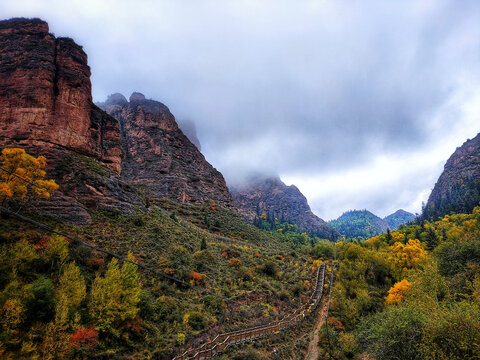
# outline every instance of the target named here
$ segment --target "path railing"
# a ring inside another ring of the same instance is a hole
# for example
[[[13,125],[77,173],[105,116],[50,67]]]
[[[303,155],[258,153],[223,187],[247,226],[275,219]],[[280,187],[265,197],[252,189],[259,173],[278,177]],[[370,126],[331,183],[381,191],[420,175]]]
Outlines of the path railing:
[[[189,350],[173,358],[173,360],[198,360],[210,358],[226,350],[229,346],[240,343],[253,340],[285,329],[294,325],[314,310],[322,298],[325,278],[325,271],[326,265],[322,264],[317,271],[315,285],[308,302],[282,319],[268,323],[268,324],[217,335],[212,341],[208,342],[197,348]]]

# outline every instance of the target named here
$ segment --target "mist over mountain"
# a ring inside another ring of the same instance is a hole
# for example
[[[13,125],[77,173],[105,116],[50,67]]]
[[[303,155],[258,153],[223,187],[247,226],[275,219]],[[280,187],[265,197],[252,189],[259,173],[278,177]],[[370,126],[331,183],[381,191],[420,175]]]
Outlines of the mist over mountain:
[[[254,221],[262,216],[267,220],[274,222],[285,223],[297,225],[300,231],[304,231],[312,235],[327,239],[333,240],[338,237],[338,233],[331,228],[327,223],[312,212],[305,197],[294,185],[288,186],[282,182],[278,176],[269,176],[257,174],[252,176],[243,184],[229,187],[232,194],[234,205],[243,216],[250,221]]]
[[[129,95],[134,89],[166,103],[178,119],[191,119],[195,122],[203,153],[208,161],[223,174],[229,183],[253,170],[267,170],[280,175],[284,182],[296,185],[307,198],[312,209],[326,219],[337,218],[345,209],[366,208],[383,216],[401,208],[413,213],[420,212],[447,159],[459,144],[478,132],[480,69],[477,58],[480,47],[480,3],[476,1],[362,1],[308,2],[300,6],[294,1],[263,0],[260,5],[253,1],[236,4],[207,0],[201,3],[170,2],[145,2],[137,6],[123,0],[110,7],[88,0],[76,3],[44,0],[32,1],[1,1],[0,12],[5,16],[40,16],[48,20],[58,36],[73,36],[88,50],[95,101],[104,101],[113,90]]]

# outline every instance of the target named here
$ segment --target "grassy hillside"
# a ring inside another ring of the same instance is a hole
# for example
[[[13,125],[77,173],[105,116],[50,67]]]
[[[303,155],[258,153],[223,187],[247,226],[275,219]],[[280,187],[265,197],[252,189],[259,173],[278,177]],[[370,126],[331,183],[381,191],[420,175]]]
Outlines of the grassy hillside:
[[[293,250],[281,237],[271,235],[243,221],[238,215],[211,203],[189,206],[166,201],[158,201],[150,204],[148,212],[137,211],[137,215],[125,216],[113,211],[92,211],[93,222],[86,226],[68,225],[42,214],[28,213],[33,218],[104,249],[126,256],[130,253],[134,261],[163,273],[166,278],[118,263],[117,274],[111,257],[9,217],[3,217],[0,226],[0,269],[0,306],[4,315],[1,322],[0,350],[5,358],[33,358],[33,354],[54,358],[76,358],[81,357],[119,359],[129,358],[144,359],[150,358],[167,359],[189,347],[200,343],[219,332],[267,322],[282,316],[296,308],[310,292],[312,272],[311,259],[307,254]],[[106,289],[102,296],[108,298],[113,312],[124,305],[111,305],[114,301],[106,282],[123,295],[123,303],[130,303],[130,315],[102,327],[109,315],[97,309],[100,284]],[[77,303],[61,306],[67,269],[79,268],[73,288],[85,288]],[[46,302],[48,311],[39,317],[35,309],[43,308]],[[67,311],[62,319],[60,311]],[[133,281],[137,276],[140,283]]]

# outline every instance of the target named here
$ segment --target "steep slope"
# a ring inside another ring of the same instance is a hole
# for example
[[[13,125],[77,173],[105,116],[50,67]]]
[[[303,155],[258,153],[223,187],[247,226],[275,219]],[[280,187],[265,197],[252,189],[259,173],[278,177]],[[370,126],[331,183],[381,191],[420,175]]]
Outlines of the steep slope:
[[[251,221],[265,213],[269,218],[273,219],[277,218],[280,222],[284,222],[297,225],[301,231],[305,231],[310,234],[329,239],[336,239],[338,235],[326,222],[315,215],[311,210],[305,197],[294,185],[288,186],[283,183],[278,177],[255,177],[243,185],[230,188],[235,206],[242,215],[247,219]]]
[[[439,178],[430,195],[423,213],[423,218],[434,218],[443,216],[451,212],[460,213],[467,213],[472,211],[474,207],[478,205],[480,201],[480,133],[475,138],[468,140],[452,154],[444,166],[444,170]]]
[[[98,104],[119,121],[122,137],[122,143],[125,156],[122,162],[122,177],[138,185],[147,185],[149,196],[172,199],[181,202],[202,202],[206,200],[213,200],[224,206],[232,206],[232,200],[224,179],[221,173],[211,166],[197,148],[183,133],[179,128],[174,117],[166,106],[157,101],[146,99],[144,95],[139,93],[133,93],[128,102],[122,94],[114,94],[109,97],[106,102]]]
[[[343,235],[349,238],[354,238],[358,237],[367,238],[387,232],[388,224],[382,219],[367,210],[352,210],[344,213],[338,219],[327,222],[329,225]]]
[[[50,174],[54,176],[61,186],[59,195],[63,193],[67,198],[56,197],[48,206],[50,211],[78,223],[90,222],[90,217],[85,208],[87,203],[100,207],[114,206],[126,212],[133,211],[133,204],[141,204],[138,196],[127,186],[121,183],[119,177],[122,152],[118,122],[92,103],[90,75],[90,69],[87,64],[87,56],[80,46],[68,38],[57,38],[49,32],[48,23],[38,19],[11,19],[0,23],[0,147],[22,147],[32,154],[41,154],[47,158]]]
[[[395,212],[394,213],[387,216],[383,219],[387,224],[391,231],[392,230],[398,229],[399,226],[403,224],[407,223],[415,219],[415,215],[406,211],[402,210],[404,209],[400,209]]]

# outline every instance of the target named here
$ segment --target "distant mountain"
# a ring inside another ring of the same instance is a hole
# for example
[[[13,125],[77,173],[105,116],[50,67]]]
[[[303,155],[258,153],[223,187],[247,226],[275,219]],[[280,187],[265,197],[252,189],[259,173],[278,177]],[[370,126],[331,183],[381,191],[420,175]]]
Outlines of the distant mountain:
[[[452,212],[457,213],[467,213],[472,211],[475,206],[479,205],[480,199],[480,133],[475,138],[468,140],[452,154],[444,166],[444,170],[434,187],[423,211],[422,217],[426,219],[441,217]]]
[[[313,235],[332,240],[338,238],[339,234],[334,230],[323,220],[318,217],[312,212],[304,195],[294,185],[288,186],[281,181],[279,177],[266,177],[258,176],[248,180],[245,184],[235,187],[229,187],[234,201],[234,205],[243,216],[250,221],[253,221],[264,214],[270,219],[278,218],[278,221],[297,225],[299,229]]]
[[[347,238],[357,238],[355,237],[369,238],[386,232],[388,227],[387,222],[367,210],[352,210],[344,213],[338,219],[327,222],[329,225]]]
[[[387,224],[389,229],[392,230],[398,229],[399,226],[403,224],[407,223],[415,219],[415,215],[401,209],[397,210],[394,214],[389,215],[383,219]]]

